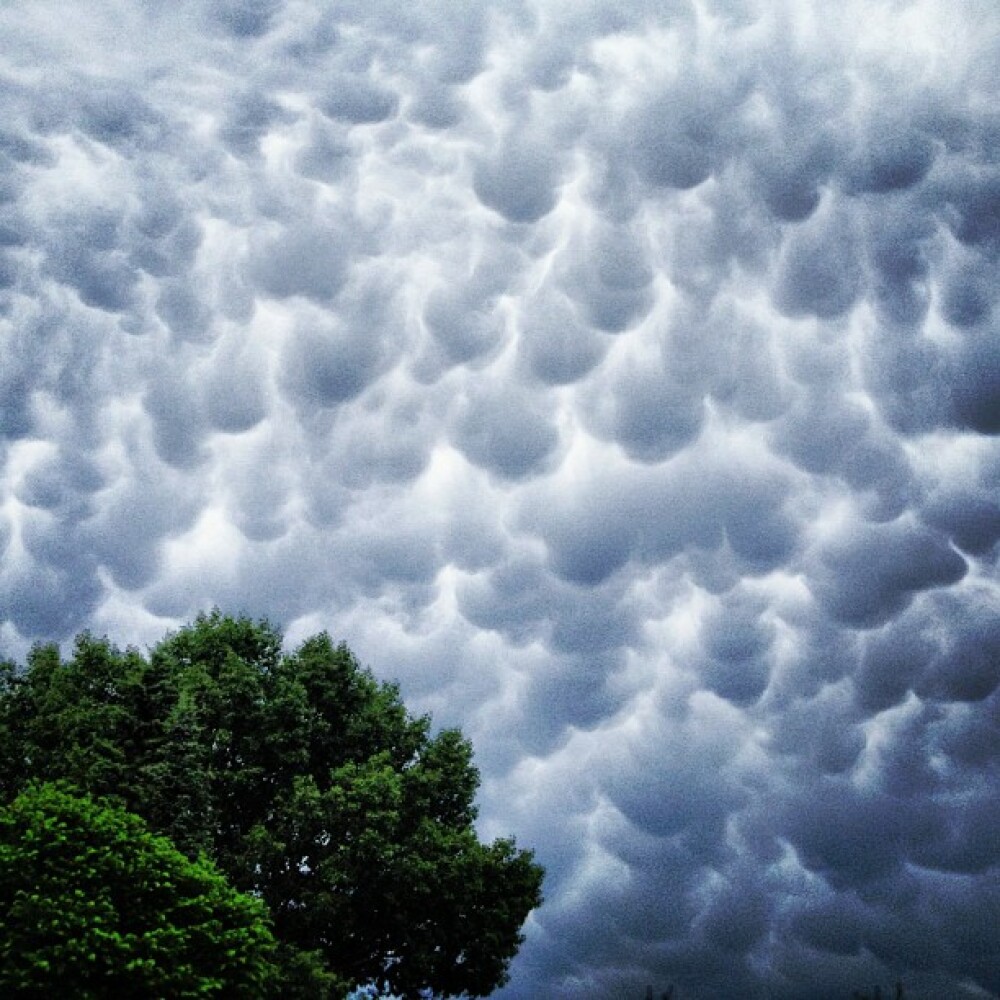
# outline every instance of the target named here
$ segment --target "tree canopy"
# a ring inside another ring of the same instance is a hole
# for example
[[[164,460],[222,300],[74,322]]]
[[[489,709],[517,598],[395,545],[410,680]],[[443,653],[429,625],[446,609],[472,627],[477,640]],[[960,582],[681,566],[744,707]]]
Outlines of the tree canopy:
[[[429,719],[408,714],[396,686],[377,682],[344,645],[320,633],[285,655],[280,635],[269,623],[211,613],[163,639],[147,656],[84,633],[64,661],[53,644],[34,648],[23,671],[8,663],[0,673],[0,802],[11,802],[31,780],[60,780],[130,810],[191,859],[204,852],[237,890],[265,902],[278,944],[279,979],[283,996],[339,997],[352,986],[379,981],[406,998],[428,988],[441,995],[485,996],[504,981],[528,912],[540,902],[542,870],[511,838],[481,844],[474,829],[477,775],[469,742],[455,729],[432,733]]]
[[[118,998],[242,996],[250,998],[266,996],[275,944],[267,925],[267,912],[261,901],[235,891],[206,859],[188,860],[166,838],[152,835],[139,817],[50,783],[30,786],[0,813],[0,995],[13,997],[50,996],[59,985],[71,985],[74,998]]]

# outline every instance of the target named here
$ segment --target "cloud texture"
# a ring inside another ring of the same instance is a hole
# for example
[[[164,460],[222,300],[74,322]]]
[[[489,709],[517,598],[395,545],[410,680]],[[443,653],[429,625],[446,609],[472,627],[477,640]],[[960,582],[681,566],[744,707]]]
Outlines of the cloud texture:
[[[142,644],[210,605],[273,618],[293,641],[324,628],[345,638],[379,675],[399,679],[411,707],[467,731],[483,771],[482,829],[533,845],[550,875],[503,999],[642,996],[645,985],[675,983],[682,998],[836,996],[901,977],[916,996],[1000,997],[1000,446],[1000,15],[992,0],[572,2],[309,3],[292,0],[68,5],[14,0],[0,14],[0,652],[20,658],[34,639],[65,639],[84,627]]]

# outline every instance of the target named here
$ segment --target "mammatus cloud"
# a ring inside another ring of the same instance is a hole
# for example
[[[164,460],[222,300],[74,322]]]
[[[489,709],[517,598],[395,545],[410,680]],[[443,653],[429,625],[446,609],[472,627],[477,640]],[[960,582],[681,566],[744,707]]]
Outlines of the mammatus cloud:
[[[248,0],[153,7],[112,2],[70,9],[35,0],[0,11],[0,650],[20,658],[35,639],[66,639],[84,627],[142,644],[210,605],[272,617],[293,641],[322,628],[346,639],[378,674],[399,679],[412,708],[464,728],[478,747],[484,834],[515,833],[548,867],[547,902],[533,915],[503,998],[630,996],[673,981],[682,998],[844,996],[867,984],[903,980],[915,996],[998,997],[1000,710],[1000,336],[997,328],[1000,246],[1000,15],[982,0],[766,4],[743,0],[655,3],[335,4]]]

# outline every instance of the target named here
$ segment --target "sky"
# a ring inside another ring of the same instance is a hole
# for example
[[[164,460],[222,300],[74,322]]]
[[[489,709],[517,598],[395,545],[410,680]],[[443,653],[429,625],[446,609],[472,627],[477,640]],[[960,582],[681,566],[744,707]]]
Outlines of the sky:
[[[911,997],[998,998],[1000,989],[1000,9],[993,0],[413,0],[179,0],[175,2],[8,0],[0,11],[0,655],[21,659],[36,640],[68,641],[83,628],[141,648],[211,607],[274,621],[291,647],[320,630],[346,641],[378,677],[398,681],[409,708],[466,732],[481,770],[480,834],[514,836],[547,867],[545,897],[498,1000],[636,999],[675,983],[677,1000],[832,998],[902,979]]]

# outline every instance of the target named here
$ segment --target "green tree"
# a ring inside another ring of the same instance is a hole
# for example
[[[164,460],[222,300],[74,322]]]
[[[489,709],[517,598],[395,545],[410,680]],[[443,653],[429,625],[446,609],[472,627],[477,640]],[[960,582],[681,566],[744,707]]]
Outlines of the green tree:
[[[139,817],[53,784],[32,784],[0,812],[0,995],[12,997],[74,996],[80,998],[219,997],[264,997],[275,970],[271,962],[275,947],[263,902],[234,891],[208,860],[185,858],[166,838],[153,835]]]
[[[469,743],[455,729],[432,733],[428,719],[409,715],[395,686],[377,682],[343,644],[335,645],[325,633],[311,638],[291,654],[282,654],[281,637],[270,624],[212,613],[162,640],[147,657],[85,634],[78,638],[72,658],[62,663],[54,646],[35,649],[24,672],[0,673],[0,746],[9,752],[0,763],[0,791],[11,796],[30,778],[67,778],[96,795],[115,796],[192,858],[204,849],[236,889],[261,897],[272,915],[286,997],[341,997],[349,986],[385,982],[400,996],[416,997],[423,987],[442,995],[485,996],[505,980],[527,913],[540,902],[541,868],[510,839],[481,844],[474,830],[477,776]]]

